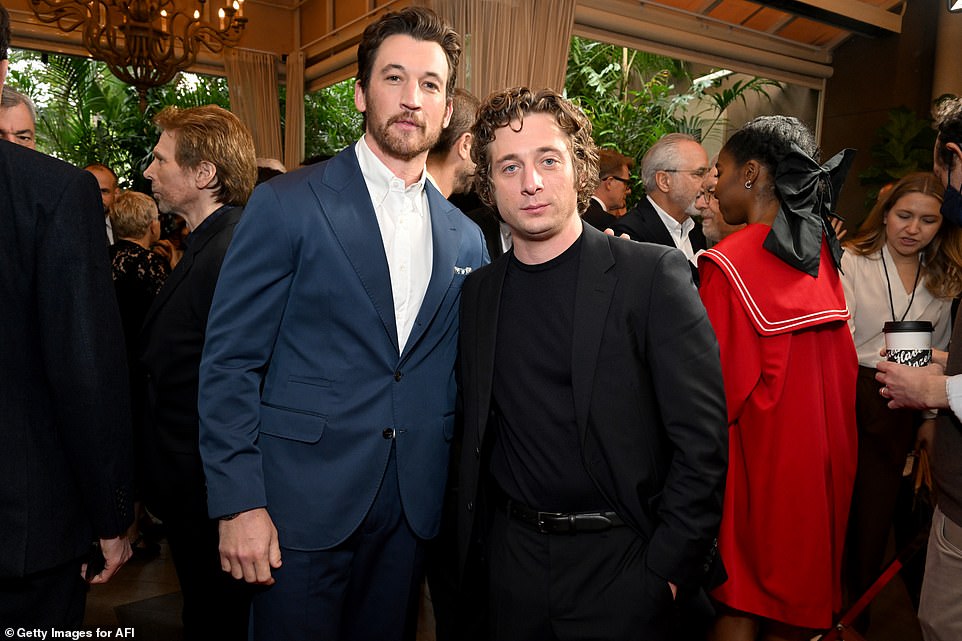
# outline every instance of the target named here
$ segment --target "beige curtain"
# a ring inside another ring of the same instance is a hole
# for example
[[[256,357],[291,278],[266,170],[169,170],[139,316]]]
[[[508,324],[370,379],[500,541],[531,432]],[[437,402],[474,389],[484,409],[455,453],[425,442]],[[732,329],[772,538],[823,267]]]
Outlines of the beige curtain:
[[[225,56],[225,65],[227,72],[231,109],[251,131],[254,140],[257,156],[282,160],[282,155],[278,84],[275,55],[241,49],[232,49]]]
[[[288,170],[297,168],[304,159],[304,148],[305,142],[304,129],[305,125],[304,118],[305,55],[302,51],[288,54],[286,65],[286,85],[287,89],[286,98],[284,162]]]
[[[463,36],[465,44],[458,84],[483,99],[492,91],[524,84],[534,90],[548,87],[563,92],[567,58],[574,21],[576,0],[431,0],[427,3],[431,6]]]

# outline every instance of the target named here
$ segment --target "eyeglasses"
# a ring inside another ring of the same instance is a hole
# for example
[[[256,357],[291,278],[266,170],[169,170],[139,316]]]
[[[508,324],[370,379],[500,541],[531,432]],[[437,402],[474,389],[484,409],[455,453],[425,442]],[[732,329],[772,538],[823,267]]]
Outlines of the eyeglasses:
[[[665,169],[659,170],[664,172],[673,173],[685,173],[689,174],[698,178],[704,178],[710,170],[709,166],[696,169]]]
[[[620,182],[627,186],[631,183],[630,179],[621,178],[621,177],[613,175],[606,177]]]
[[[715,198],[715,192],[714,188],[709,190],[706,190],[700,194],[705,199],[706,203],[710,204]]]

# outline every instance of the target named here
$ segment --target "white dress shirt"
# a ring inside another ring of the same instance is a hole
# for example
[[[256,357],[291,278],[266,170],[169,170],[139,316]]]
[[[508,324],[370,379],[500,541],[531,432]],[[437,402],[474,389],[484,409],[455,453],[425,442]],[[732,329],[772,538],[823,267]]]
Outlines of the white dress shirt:
[[[372,200],[389,269],[397,329],[399,350],[403,352],[421,305],[431,276],[433,259],[433,244],[430,214],[425,188],[426,172],[422,172],[420,179],[408,187],[369,149],[365,135],[354,145],[358,162]]]
[[[650,197],[646,196],[652,205],[667,229],[676,247],[683,252],[690,262],[695,263],[695,257],[689,236],[690,233],[694,227],[695,223],[689,216],[681,224],[673,218],[653,201]]]

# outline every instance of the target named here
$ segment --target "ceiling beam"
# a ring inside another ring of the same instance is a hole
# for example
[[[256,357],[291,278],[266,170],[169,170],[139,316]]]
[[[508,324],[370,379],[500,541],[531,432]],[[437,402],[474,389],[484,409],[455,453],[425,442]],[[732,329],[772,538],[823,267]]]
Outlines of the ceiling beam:
[[[798,15],[839,28],[869,36],[878,37],[901,32],[902,15],[864,2],[849,0],[842,2],[835,0],[766,0],[764,6]]]

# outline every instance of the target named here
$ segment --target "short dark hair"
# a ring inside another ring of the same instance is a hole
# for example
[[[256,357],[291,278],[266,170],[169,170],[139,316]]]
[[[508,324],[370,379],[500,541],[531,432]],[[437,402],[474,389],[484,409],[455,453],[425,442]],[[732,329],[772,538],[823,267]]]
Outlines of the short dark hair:
[[[447,127],[443,128],[440,137],[430,151],[430,155],[444,155],[448,153],[463,134],[469,132],[475,120],[480,101],[476,96],[464,89],[459,88],[454,90],[453,97],[452,114]]]
[[[196,168],[203,160],[211,163],[217,168],[217,202],[237,206],[244,205],[250,196],[257,176],[256,156],[252,135],[235,114],[215,105],[187,108],[167,107],[155,116],[154,121],[161,129],[176,132],[175,160],[183,168]]]
[[[575,174],[579,214],[584,213],[599,181],[598,174],[598,152],[592,137],[592,126],[590,121],[578,107],[551,89],[543,89],[534,93],[526,87],[517,87],[492,93],[479,108],[476,122],[472,128],[474,139],[471,151],[472,160],[476,163],[475,178],[475,190],[483,202],[490,207],[496,207],[491,190],[489,145],[494,141],[497,129],[510,126],[515,119],[519,122],[518,131],[522,129],[525,113],[543,113],[552,115],[560,129],[568,135]]]
[[[394,35],[406,35],[416,40],[435,42],[443,49],[448,63],[448,76],[445,94],[448,98],[453,94],[461,51],[461,39],[458,33],[449,26],[432,10],[424,7],[407,7],[399,11],[387,13],[365,29],[357,51],[358,71],[357,80],[364,91],[368,90],[378,49],[387,38]]]
[[[953,160],[953,154],[947,147],[948,142],[962,146],[962,99],[952,96],[948,96],[941,100],[935,109],[935,126],[938,132],[936,147],[936,153],[941,163],[951,168]]]
[[[11,36],[9,15],[6,9],[0,4],[0,60],[6,60],[8,57],[8,49],[10,45]]]

